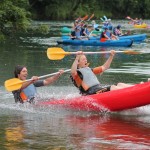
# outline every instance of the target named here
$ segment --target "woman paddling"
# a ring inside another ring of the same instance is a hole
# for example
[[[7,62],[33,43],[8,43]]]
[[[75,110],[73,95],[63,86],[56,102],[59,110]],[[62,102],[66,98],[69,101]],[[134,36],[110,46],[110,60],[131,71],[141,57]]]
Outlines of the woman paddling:
[[[52,83],[58,79],[63,73],[64,72],[63,70],[59,70],[59,73],[51,77],[47,78],[44,80],[39,80],[37,76],[33,76],[31,79],[33,80],[26,82],[24,82],[19,90],[12,91],[16,103],[18,102],[22,103],[27,102],[32,103],[34,100],[37,92],[36,91],[36,87],[39,87],[48,85]],[[28,71],[26,67],[24,66],[22,66],[18,65],[17,67],[16,65],[14,72],[15,78],[17,78],[24,81],[25,80],[27,79]]]
[[[115,90],[128,87],[133,86],[133,85],[122,83],[118,83],[117,85],[113,85],[103,86],[101,85],[96,76],[97,74],[101,74],[110,67],[110,66],[115,54],[115,51],[113,50],[112,49],[109,57],[106,62],[102,65],[92,69],[88,67],[87,59],[85,55],[84,56],[82,51],[78,51],[78,52],[74,61],[71,68],[71,75],[73,80],[75,84],[78,88],[79,89],[81,94],[84,95],[88,95],[93,94]]]

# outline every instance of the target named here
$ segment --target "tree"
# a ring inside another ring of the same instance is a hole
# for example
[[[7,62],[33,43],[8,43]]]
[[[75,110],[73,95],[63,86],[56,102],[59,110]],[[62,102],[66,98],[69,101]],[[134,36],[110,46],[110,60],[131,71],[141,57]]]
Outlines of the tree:
[[[29,8],[28,0],[1,0],[0,3],[0,37],[5,36],[10,36],[10,32],[12,35],[16,33],[16,31],[22,30],[26,30],[30,22],[30,12],[26,10]]]

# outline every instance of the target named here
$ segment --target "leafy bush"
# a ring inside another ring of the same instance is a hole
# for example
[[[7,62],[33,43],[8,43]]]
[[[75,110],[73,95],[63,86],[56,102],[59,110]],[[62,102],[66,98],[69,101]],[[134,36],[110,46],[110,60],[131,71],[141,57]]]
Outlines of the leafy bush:
[[[36,29],[38,33],[44,34],[48,34],[49,32],[49,26],[47,25],[40,25],[40,26],[36,28],[38,29]]]

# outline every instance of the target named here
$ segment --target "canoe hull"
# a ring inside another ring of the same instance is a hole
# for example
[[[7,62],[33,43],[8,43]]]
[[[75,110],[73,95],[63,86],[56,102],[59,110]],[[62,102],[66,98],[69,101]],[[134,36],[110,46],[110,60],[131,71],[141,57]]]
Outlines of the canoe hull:
[[[61,106],[65,108],[69,108],[77,110],[88,111],[100,111],[104,110],[113,111],[120,111],[134,108],[144,106],[150,104],[150,82],[145,82],[147,83],[139,84],[138,84],[134,86],[118,90],[97,94],[85,96],[82,96],[74,98],[57,100],[51,100],[43,102],[40,102],[39,105],[49,106],[53,106],[53,105],[57,106]]]
[[[134,25],[134,28],[147,28],[148,25],[144,23],[140,25]]]
[[[117,37],[122,40],[129,39],[133,40],[133,42],[140,42],[144,41],[147,37],[147,34],[136,34],[132,35],[123,36]],[[98,40],[101,38],[98,36],[94,37],[90,37],[89,41],[90,40]],[[66,39],[70,39],[70,36],[62,36],[62,39],[65,40]]]
[[[134,41],[135,42],[141,42],[145,40],[147,36],[147,34],[136,34],[138,35],[134,35],[122,36],[118,38],[121,39],[130,39]]]
[[[98,40],[78,40],[74,39],[76,40],[69,39],[66,39],[62,40],[58,40],[57,42],[58,44],[73,45],[77,45],[92,46],[112,46],[121,47],[119,46],[124,47],[130,47],[133,43],[133,41],[128,39],[122,40],[109,40],[105,42],[101,42]]]

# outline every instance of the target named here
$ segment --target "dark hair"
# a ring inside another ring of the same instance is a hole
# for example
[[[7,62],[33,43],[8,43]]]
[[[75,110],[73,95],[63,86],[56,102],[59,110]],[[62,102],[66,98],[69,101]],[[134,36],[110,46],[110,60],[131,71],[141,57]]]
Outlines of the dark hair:
[[[87,24],[84,24],[86,25],[82,26],[86,28],[87,26]]]
[[[17,79],[18,77],[18,73],[19,75],[23,68],[26,68],[26,66],[22,66],[18,65],[15,67],[14,74]]]
[[[117,29],[121,28],[121,25],[119,25],[118,24]]]

